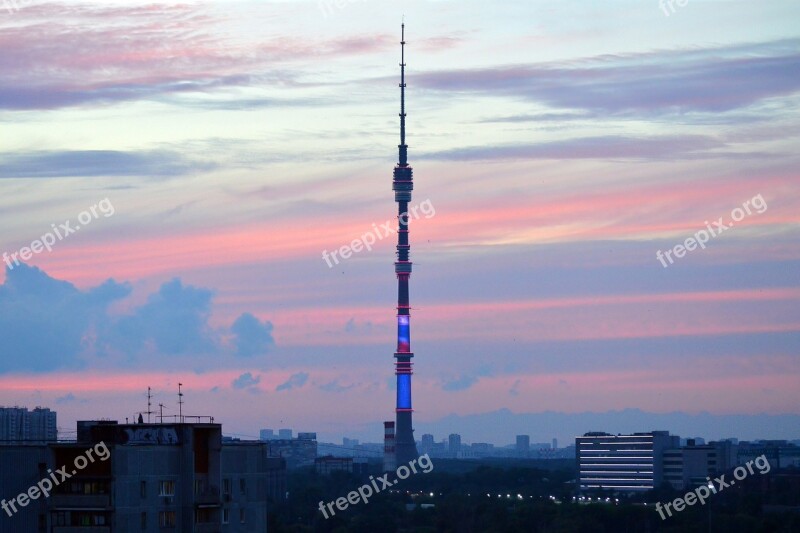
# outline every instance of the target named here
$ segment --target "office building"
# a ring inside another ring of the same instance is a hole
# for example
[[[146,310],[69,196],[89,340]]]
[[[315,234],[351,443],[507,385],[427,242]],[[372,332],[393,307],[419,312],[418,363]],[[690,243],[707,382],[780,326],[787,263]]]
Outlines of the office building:
[[[529,435],[516,435],[516,452],[518,457],[528,457],[530,450],[530,439]]]
[[[478,458],[483,458],[490,457],[494,455],[494,445],[490,443],[471,443],[470,448],[471,456]]]
[[[450,434],[448,438],[448,452],[452,457],[456,457],[461,450],[461,434]]]
[[[357,439],[352,439],[344,437],[343,440],[343,447],[346,448],[355,449],[359,444],[359,440]]]
[[[785,440],[761,440],[757,441],[740,441],[737,451],[737,463],[740,465],[745,464],[749,461],[753,461],[759,456],[764,455],[769,462],[772,468],[800,468],[800,447],[792,443]]]
[[[329,456],[317,457],[315,463],[315,468],[317,473],[323,475],[329,475],[333,472],[340,471],[358,474],[367,474],[369,471],[369,464],[368,459],[364,458],[344,457]]]
[[[669,435],[668,431],[655,431],[647,433],[635,433],[631,435],[615,435],[599,432],[592,432],[576,438],[575,442],[579,489],[583,492],[600,490],[616,492],[625,492],[646,491],[660,486],[664,480],[662,459],[664,450],[679,447],[679,437]]]
[[[421,438],[420,447],[420,453],[422,454],[429,453],[433,450],[434,446],[434,438],[432,434],[423,434]]]
[[[383,472],[391,472],[395,470],[397,466],[397,462],[395,442],[395,421],[384,421],[384,443],[383,466]]]
[[[344,457],[325,456],[315,458],[315,469],[318,474],[323,475],[330,475],[331,472],[342,471],[351,473],[353,470],[353,457]]]
[[[664,480],[677,490],[689,489],[707,483],[707,478],[716,474],[722,473],[736,466],[734,461],[736,445],[726,441],[703,444],[699,444],[696,439],[687,439],[686,445],[679,448],[664,450],[662,457]]]

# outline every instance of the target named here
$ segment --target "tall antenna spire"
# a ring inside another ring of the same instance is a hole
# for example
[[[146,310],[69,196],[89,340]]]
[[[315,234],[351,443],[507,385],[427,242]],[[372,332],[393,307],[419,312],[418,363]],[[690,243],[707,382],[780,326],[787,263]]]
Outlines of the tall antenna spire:
[[[398,239],[395,266],[395,271],[398,281],[397,321],[398,327],[397,349],[394,355],[395,361],[396,389],[396,413],[394,459],[387,457],[387,465],[396,459],[396,464],[407,463],[418,457],[412,423],[411,381],[413,369],[410,335],[410,316],[409,281],[412,270],[410,256],[408,204],[412,200],[413,182],[413,170],[407,161],[407,147],[405,143],[405,71],[404,48],[404,22],[401,27],[401,78],[400,82],[401,94],[401,135],[399,149],[399,161],[393,171],[393,182],[392,187],[398,207]]]
[[[405,90],[406,86],[405,82],[404,71],[406,65],[404,59],[404,47],[405,43],[404,34],[404,21],[401,25],[401,82],[399,86],[401,89],[401,107],[400,118],[401,122],[400,129],[401,143],[399,146],[399,166],[407,166],[407,146],[405,140],[405,120],[406,116],[405,109]]]

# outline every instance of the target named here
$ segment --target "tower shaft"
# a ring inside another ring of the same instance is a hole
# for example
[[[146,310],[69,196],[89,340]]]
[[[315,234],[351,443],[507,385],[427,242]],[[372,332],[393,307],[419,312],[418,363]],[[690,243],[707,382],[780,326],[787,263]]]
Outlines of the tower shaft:
[[[410,313],[409,280],[412,269],[410,258],[410,251],[408,221],[408,202],[410,202],[413,188],[413,169],[407,163],[407,146],[405,140],[405,98],[404,23],[401,34],[401,81],[399,85],[401,94],[399,161],[394,169],[393,180],[393,188],[398,208],[398,240],[395,267],[398,284],[397,318],[398,330],[397,349],[394,355],[397,391],[396,412],[396,426],[395,449],[397,465],[407,463],[418,457],[415,440],[413,436],[411,391],[412,363],[413,354],[410,343]]]

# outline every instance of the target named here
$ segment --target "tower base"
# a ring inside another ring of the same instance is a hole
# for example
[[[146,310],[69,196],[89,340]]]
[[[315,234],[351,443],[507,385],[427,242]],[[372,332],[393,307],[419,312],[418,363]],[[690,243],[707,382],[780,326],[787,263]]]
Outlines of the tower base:
[[[396,415],[395,456],[397,465],[409,464],[411,461],[419,458],[419,456],[413,434],[412,421],[412,411],[399,411]]]

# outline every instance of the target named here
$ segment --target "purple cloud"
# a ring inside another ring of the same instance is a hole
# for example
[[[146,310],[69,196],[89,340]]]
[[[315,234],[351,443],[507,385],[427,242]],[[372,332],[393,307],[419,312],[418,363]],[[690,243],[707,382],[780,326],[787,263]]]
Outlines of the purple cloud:
[[[800,41],[788,40],[761,44],[747,48],[737,46],[599,57],[577,62],[523,65],[476,69],[433,72],[415,76],[415,83],[429,89],[452,92],[473,92],[496,96],[501,95],[540,102],[554,108],[581,110],[604,115],[652,115],[693,112],[722,112],[745,107],[768,98],[788,95],[800,91],[800,55],[797,51]]]

